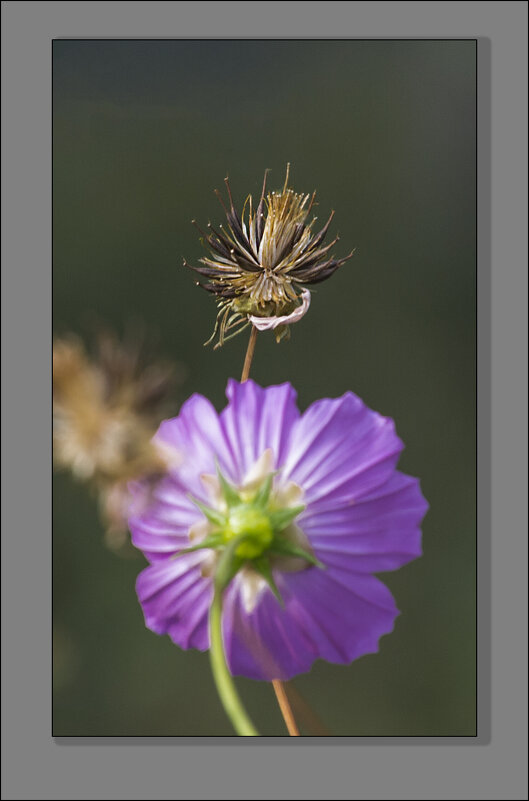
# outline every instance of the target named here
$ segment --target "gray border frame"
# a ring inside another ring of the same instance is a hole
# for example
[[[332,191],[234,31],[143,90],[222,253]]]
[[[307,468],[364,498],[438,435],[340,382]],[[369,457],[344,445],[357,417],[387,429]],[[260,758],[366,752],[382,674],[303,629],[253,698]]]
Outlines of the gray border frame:
[[[3,7],[3,145],[2,336],[3,508],[3,723],[3,798],[269,798],[275,796],[297,798],[526,798],[526,654],[521,632],[526,633],[526,442],[526,318],[527,311],[526,190],[527,6],[525,2],[304,3],[271,2],[264,6],[229,3],[4,2]],[[51,176],[51,39],[56,38],[158,38],[169,33],[176,38],[478,38],[479,279],[478,283],[479,591],[479,737],[474,739],[344,738],[321,741],[202,739],[106,739],[55,741],[51,738],[50,638],[50,444],[51,258],[50,194]]]

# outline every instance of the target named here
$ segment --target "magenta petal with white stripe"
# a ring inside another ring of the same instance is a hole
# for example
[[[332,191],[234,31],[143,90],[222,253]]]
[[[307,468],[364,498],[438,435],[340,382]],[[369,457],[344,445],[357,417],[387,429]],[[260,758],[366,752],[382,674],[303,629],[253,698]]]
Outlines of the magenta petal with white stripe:
[[[395,470],[403,444],[396,434],[393,421],[371,410],[350,391],[340,398],[316,401],[301,415],[296,405],[296,393],[290,384],[262,388],[250,380],[243,384],[228,382],[228,405],[219,415],[205,398],[195,394],[184,404],[179,416],[162,424],[156,437],[179,452],[181,460],[156,487],[149,507],[129,521],[134,544],[144,552],[151,564],[138,577],[137,590],[147,626],[157,633],[166,633],[182,648],[208,649],[207,615],[211,601],[215,551],[207,550],[177,555],[206,530],[208,523],[189,495],[211,506],[214,502],[215,468],[244,493],[266,472],[274,472],[273,495],[275,506],[303,504],[305,508],[295,520],[296,541],[323,563],[323,569],[301,561],[272,561],[273,576],[284,603],[280,604],[267,585],[252,569],[251,561],[235,578],[225,593],[223,628],[227,657],[232,673],[256,679],[286,679],[309,670],[316,659],[344,664],[378,649],[379,638],[392,630],[398,611],[390,592],[373,573],[395,569],[421,555],[421,522],[428,507],[417,480]]]

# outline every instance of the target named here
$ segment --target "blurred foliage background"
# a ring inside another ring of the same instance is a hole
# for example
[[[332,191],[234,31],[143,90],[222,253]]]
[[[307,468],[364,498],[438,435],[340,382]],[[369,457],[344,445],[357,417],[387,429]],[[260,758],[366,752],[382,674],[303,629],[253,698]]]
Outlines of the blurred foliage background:
[[[357,247],[354,257],[328,282],[315,287],[310,313],[292,329],[291,341],[276,345],[271,333],[259,335],[252,376],[263,385],[290,380],[298,390],[301,409],[318,398],[354,390],[373,408],[394,418],[406,448],[399,466],[419,478],[431,507],[424,524],[424,557],[397,571],[381,575],[402,610],[393,634],[382,638],[380,652],[343,667],[320,662],[293,682],[334,735],[475,735],[475,465],[475,285],[475,43],[471,41],[300,41],[57,41],[53,43],[54,333],[74,331],[86,338],[95,320],[121,332],[131,321],[157,336],[159,355],[176,360],[185,372],[179,402],[197,390],[221,409],[227,376],[240,376],[247,334],[216,351],[202,346],[213,328],[215,301],[194,285],[194,275],[182,266],[182,256],[195,263],[204,253],[190,220],[220,222],[224,214],[213,193],[228,173],[238,206],[249,192],[259,196],[264,170],[271,167],[269,188],[281,188],[288,160],[295,191],[318,191],[320,222],[337,209],[331,232],[340,234],[337,256]],[[206,654],[184,651],[146,629],[133,585],[145,559],[131,548],[119,556],[105,547],[95,499],[66,473],[54,475],[54,735],[229,735],[233,733],[216,696]],[[238,679],[241,694],[264,735],[285,732],[269,685]]]

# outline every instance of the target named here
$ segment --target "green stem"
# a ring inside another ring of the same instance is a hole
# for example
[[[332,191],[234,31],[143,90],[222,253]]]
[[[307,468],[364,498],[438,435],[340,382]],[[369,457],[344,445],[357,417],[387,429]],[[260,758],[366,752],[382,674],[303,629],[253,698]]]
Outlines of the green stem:
[[[224,649],[222,633],[222,599],[224,590],[231,579],[229,574],[234,555],[235,547],[239,544],[239,540],[234,540],[225,550],[219,563],[214,582],[215,587],[213,600],[209,614],[210,650],[210,662],[216,687],[225,710],[232,723],[237,734],[241,736],[260,736],[249,717],[239,697],[231,674],[227,665]]]

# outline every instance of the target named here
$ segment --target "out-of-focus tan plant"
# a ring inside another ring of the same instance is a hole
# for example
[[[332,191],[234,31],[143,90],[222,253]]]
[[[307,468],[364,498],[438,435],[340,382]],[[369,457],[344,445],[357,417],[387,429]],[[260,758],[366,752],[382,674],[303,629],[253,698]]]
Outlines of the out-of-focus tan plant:
[[[176,413],[176,406],[170,404],[171,395],[182,374],[181,367],[164,362],[148,362],[143,341],[138,335],[120,339],[106,331],[98,334],[94,356],[90,356],[79,338],[73,335],[57,338],[53,345],[53,427],[54,461],[58,466],[69,469],[76,478],[89,484],[97,493],[106,530],[106,542],[112,548],[119,549],[127,542],[126,521],[131,501],[128,485],[130,481],[140,479],[147,494],[178,458],[178,454],[163,448],[151,439],[164,416]]]

